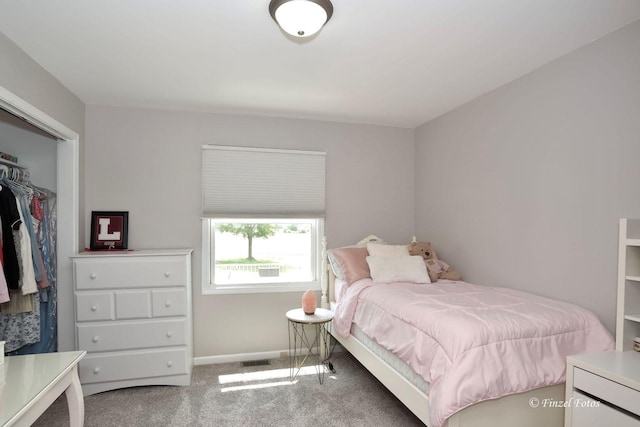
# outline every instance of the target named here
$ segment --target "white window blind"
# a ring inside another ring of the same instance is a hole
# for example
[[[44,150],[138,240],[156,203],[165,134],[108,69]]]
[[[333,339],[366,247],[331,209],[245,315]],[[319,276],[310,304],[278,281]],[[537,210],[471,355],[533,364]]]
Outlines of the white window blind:
[[[208,218],[241,217],[282,218],[323,218],[325,210],[325,152],[204,145],[202,152],[203,216]]]

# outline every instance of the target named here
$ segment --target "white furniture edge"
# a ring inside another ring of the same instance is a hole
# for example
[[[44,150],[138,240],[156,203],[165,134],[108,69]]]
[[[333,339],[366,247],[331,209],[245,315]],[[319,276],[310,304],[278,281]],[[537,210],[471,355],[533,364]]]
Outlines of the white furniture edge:
[[[125,250],[98,250],[81,252],[70,255],[70,259],[79,258],[104,257],[106,254],[110,257],[122,257],[151,256],[155,255],[160,256],[182,256],[191,254],[194,250],[190,248],[173,248],[171,249],[147,249]]]
[[[576,355],[567,357],[567,373],[565,394],[568,400],[573,395],[574,389],[574,368],[578,368],[628,388],[632,390],[640,390],[640,357],[640,353],[633,351],[623,351],[613,350],[605,352]],[[565,426],[571,426],[573,423],[573,405],[568,405],[565,411]],[[603,395],[602,398],[606,398],[611,397]],[[598,395],[593,397],[598,400]]]
[[[111,381],[100,383],[82,384],[82,391],[85,396],[93,395],[99,393],[111,391],[119,389],[141,386],[154,386],[158,385],[171,386],[189,386],[190,382],[186,375],[182,374],[180,375],[176,375],[157,377]]]
[[[548,408],[531,406],[531,401],[535,398],[539,402],[549,399],[556,401],[564,401],[565,391],[565,382],[521,393],[513,394],[497,399],[480,402],[463,409],[447,419],[448,427],[511,427],[515,425],[522,427],[532,427],[562,425],[563,416],[556,414],[563,408]],[[426,425],[430,424],[428,395],[420,390],[353,336],[345,338],[331,330],[331,335],[348,351],[418,418]],[[323,242],[323,274],[321,303],[323,308],[333,309],[335,304],[335,276],[329,265],[327,255],[327,238]]]
[[[71,427],[82,427],[84,424],[84,399],[78,373],[78,365],[81,359],[86,355],[86,351],[79,351],[75,359],[26,405],[10,419],[5,423],[3,427],[16,426],[29,426],[37,420],[62,393],[65,393],[69,410],[70,424]]]
[[[638,316],[640,300],[638,287],[640,287],[640,279],[637,275],[640,265],[637,253],[640,246],[640,239],[637,238],[639,219],[619,218],[618,252],[617,295],[616,324],[616,351],[633,351],[633,341],[640,329],[640,314]],[[633,229],[633,237],[629,236],[629,229]]]
[[[626,275],[626,257],[627,235],[627,220],[622,217],[619,221],[618,252],[618,264],[617,287],[617,298],[616,329],[616,351],[623,351],[624,343],[624,337],[625,309],[624,305],[625,299]]]

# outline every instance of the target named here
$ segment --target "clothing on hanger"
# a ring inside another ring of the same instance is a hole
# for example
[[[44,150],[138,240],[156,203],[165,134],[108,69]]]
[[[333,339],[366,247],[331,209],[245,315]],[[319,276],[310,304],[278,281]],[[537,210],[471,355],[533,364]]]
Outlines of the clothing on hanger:
[[[0,244],[0,295],[0,340],[5,341],[5,352],[11,355],[50,352],[57,351],[57,323],[56,319],[57,303],[56,274],[56,194],[49,190],[34,186],[28,182],[29,172],[24,169],[0,164]],[[3,302],[7,296],[2,293],[2,277],[7,284],[9,302]]]
[[[16,249],[13,234],[19,227],[21,220],[17,208],[15,196],[7,185],[0,185],[0,217],[2,224],[2,243],[4,266],[4,272],[7,283],[9,289],[18,289],[19,285],[20,273]]]

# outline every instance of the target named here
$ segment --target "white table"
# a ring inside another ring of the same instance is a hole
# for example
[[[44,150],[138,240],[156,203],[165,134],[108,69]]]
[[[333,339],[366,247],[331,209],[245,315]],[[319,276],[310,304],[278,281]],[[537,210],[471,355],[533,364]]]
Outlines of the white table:
[[[305,314],[302,309],[297,309],[289,310],[286,314],[289,325],[289,349],[290,371],[290,380],[294,381],[302,367],[309,358],[314,362],[320,383],[324,383],[325,363],[330,363],[330,336],[326,327],[333,318],[333,312],[329,310],[320,308],[316,308],[315,313],[310,315]],[[305,325],[311,325],[314,329],[314,335],[309,336],[305,329]]]
[[[0,426],[30,426],[62,393],[66,393],[70,416],[70,426],[75,427],[82,427],[84,422],[84,401],[77,366],[86,353],[85,351],[64,352],[5,357],[4,364],[0,365],[1,374],[0,379]]]
[[[604,352],[571,356],[567,358],[567,371],[565,400],[569,403],[565,410],[565,427],[609,426],[613,427],[640,426],[640,353],[633,351],[608,351]]]

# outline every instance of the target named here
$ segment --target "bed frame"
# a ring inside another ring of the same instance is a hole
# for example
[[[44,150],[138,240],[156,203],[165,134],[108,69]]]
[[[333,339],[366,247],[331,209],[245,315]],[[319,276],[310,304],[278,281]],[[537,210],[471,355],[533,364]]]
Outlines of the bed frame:
[[[565,385],[562,383],[500,398],[477,403],[459,411],[447,420],[448,427],[511,427],[516,425],[521,427],[562,426],[564,419],[564,411],[562,407],[543,407],[546,398],[561,404],[565,398]],[[430,423],[428,396],[370,350],[351,334],[347,339],[331,330],[331,335],[348,351],[412,412],[426,425]],[[327,254],[327,239],[323,238],[322,286],[321,306],[331,310],[335,309],[335,276],[329,265]],[[359,243],[376,240],[375,236],[369,236]]]

